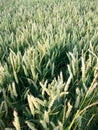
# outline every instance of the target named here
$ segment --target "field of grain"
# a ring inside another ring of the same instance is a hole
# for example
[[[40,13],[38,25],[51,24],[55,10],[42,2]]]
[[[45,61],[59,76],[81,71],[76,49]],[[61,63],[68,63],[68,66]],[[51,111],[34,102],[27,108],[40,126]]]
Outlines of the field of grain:
[[[98,1],[96,0],[0,0],[0,130],[98,130]]]

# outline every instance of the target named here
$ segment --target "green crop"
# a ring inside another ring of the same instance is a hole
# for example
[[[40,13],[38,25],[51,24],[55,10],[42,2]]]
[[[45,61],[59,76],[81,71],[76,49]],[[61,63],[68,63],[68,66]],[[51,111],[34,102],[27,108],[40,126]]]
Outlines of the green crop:
[[[98,4],[97,0],[52,0],[0,0],[0,130],[45,130],[93,130],[97,130],[98,124]]]

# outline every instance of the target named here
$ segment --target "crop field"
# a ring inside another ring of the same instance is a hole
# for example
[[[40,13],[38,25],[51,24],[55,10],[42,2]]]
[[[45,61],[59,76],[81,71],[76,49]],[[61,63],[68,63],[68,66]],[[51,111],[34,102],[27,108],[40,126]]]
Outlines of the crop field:
[[[98,130],[98,1],[96,0],[0,0],[0,130]]]

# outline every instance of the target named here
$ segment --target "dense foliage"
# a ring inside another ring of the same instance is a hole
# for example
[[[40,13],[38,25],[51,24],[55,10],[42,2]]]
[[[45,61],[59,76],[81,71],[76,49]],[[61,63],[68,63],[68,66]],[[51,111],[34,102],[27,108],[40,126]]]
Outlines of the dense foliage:
[[[94,130],[98,128],[98,5],[97,0],[30,0],[0,0],[0,130],[9,130],[13,129],[20,130],[65,130]]]

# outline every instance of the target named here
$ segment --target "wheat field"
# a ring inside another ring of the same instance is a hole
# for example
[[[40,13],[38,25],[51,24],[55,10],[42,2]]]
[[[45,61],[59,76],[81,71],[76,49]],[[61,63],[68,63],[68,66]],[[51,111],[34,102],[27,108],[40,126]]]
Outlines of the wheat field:
[[[98,1],[96,0],[15,0],[0,0],[0,130],[98,130]]]

